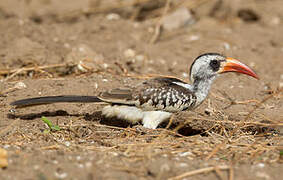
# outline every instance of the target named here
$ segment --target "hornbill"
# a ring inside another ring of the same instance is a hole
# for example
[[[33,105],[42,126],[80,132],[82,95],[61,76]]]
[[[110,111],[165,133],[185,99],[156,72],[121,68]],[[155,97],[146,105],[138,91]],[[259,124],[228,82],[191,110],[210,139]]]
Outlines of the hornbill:
[[[144,127],[154,129],[162,122],[169,119],[173,113],[187,110],[191,110],[199,106],[204,101],[208,94],[212,83],[219,74],[227,72],[236,72],[248,75],[253,77],[259,79],[255,72],[251,70],[248,66],[235,59],[226,57],[217,53],[206,53],[197,57],[192,64],[190,68],[190,75],[191,85],[179,79],[170,77],[158,77],[147,80],[130,89],[120,88],[102,92],[96,96],[79,96],[73,95],[51,96],[40,97],[18,100],[10,104],[16,107],[23,107],[46,104],[68,102],[89,103],[104,102],[109,104],[102,109],[102,113],[106,118],[110,118],[114,117],[125,120],[133,124],[141,121]]]

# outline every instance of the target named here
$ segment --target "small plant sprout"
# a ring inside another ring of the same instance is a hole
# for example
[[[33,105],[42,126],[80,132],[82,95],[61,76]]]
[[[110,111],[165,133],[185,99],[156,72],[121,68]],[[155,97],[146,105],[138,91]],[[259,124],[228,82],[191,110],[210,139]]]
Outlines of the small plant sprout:
[[[47,124],[48,128],[49,126],[49,130],[47,131],[44,132],[57,131],[61,130],[59,126],[57,125],[53,125],[51,121],[44,116],[41,117],[41,118],[44,123]]]

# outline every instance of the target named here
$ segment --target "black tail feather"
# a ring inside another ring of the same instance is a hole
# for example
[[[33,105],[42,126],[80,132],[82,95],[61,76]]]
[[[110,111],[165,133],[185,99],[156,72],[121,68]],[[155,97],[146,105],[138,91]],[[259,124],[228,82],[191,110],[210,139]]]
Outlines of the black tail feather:
[[[11,105],[18,107],[16,108],[22,107],[39,105],[57,103],[68,102],[87,103],[104,102],[96,96],[84,96],[68,95],[64,95],[62,96],[49,96],[32,98],[24,99],[12,102]]]

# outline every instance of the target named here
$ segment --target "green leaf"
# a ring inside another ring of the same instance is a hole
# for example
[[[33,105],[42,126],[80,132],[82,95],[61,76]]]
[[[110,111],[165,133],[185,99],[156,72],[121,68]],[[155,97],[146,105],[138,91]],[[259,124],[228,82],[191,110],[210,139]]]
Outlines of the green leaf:
[[[59,126],[58,125],[54,125],[52,128],[52,130],[58,131],[61,130]]]
[[[44,116],[41,117],[41,118],[43,122],[47,124],[50,129],[51,129],[53,125],[51,121]]]
[[[46,123],[50,130],[57,131],[61,130],[59,126],[57,125],[53,125],[51,121],[44,116],[41,117],[41,118],[44,123]]]
[[[44,129],[43,134],[47,134],[50,133],[50,129]]]

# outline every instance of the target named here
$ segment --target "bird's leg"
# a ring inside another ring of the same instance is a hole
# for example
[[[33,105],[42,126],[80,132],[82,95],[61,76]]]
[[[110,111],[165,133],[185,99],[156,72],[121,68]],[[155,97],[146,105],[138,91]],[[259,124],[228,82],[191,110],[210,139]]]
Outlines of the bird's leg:
[[[173,115],[175,114],[172,114],[165,129],[169,129],[172,124],[173,124],[173,120],[175,116]]]
[[[154,129],[156,129],[160,123],[161,123],[166,120],[170,118],[171,114],[172,113],[161,111],[146,111],[145,113],[144,111],[144,116],[142,120],[143,126],[147,128]]]

